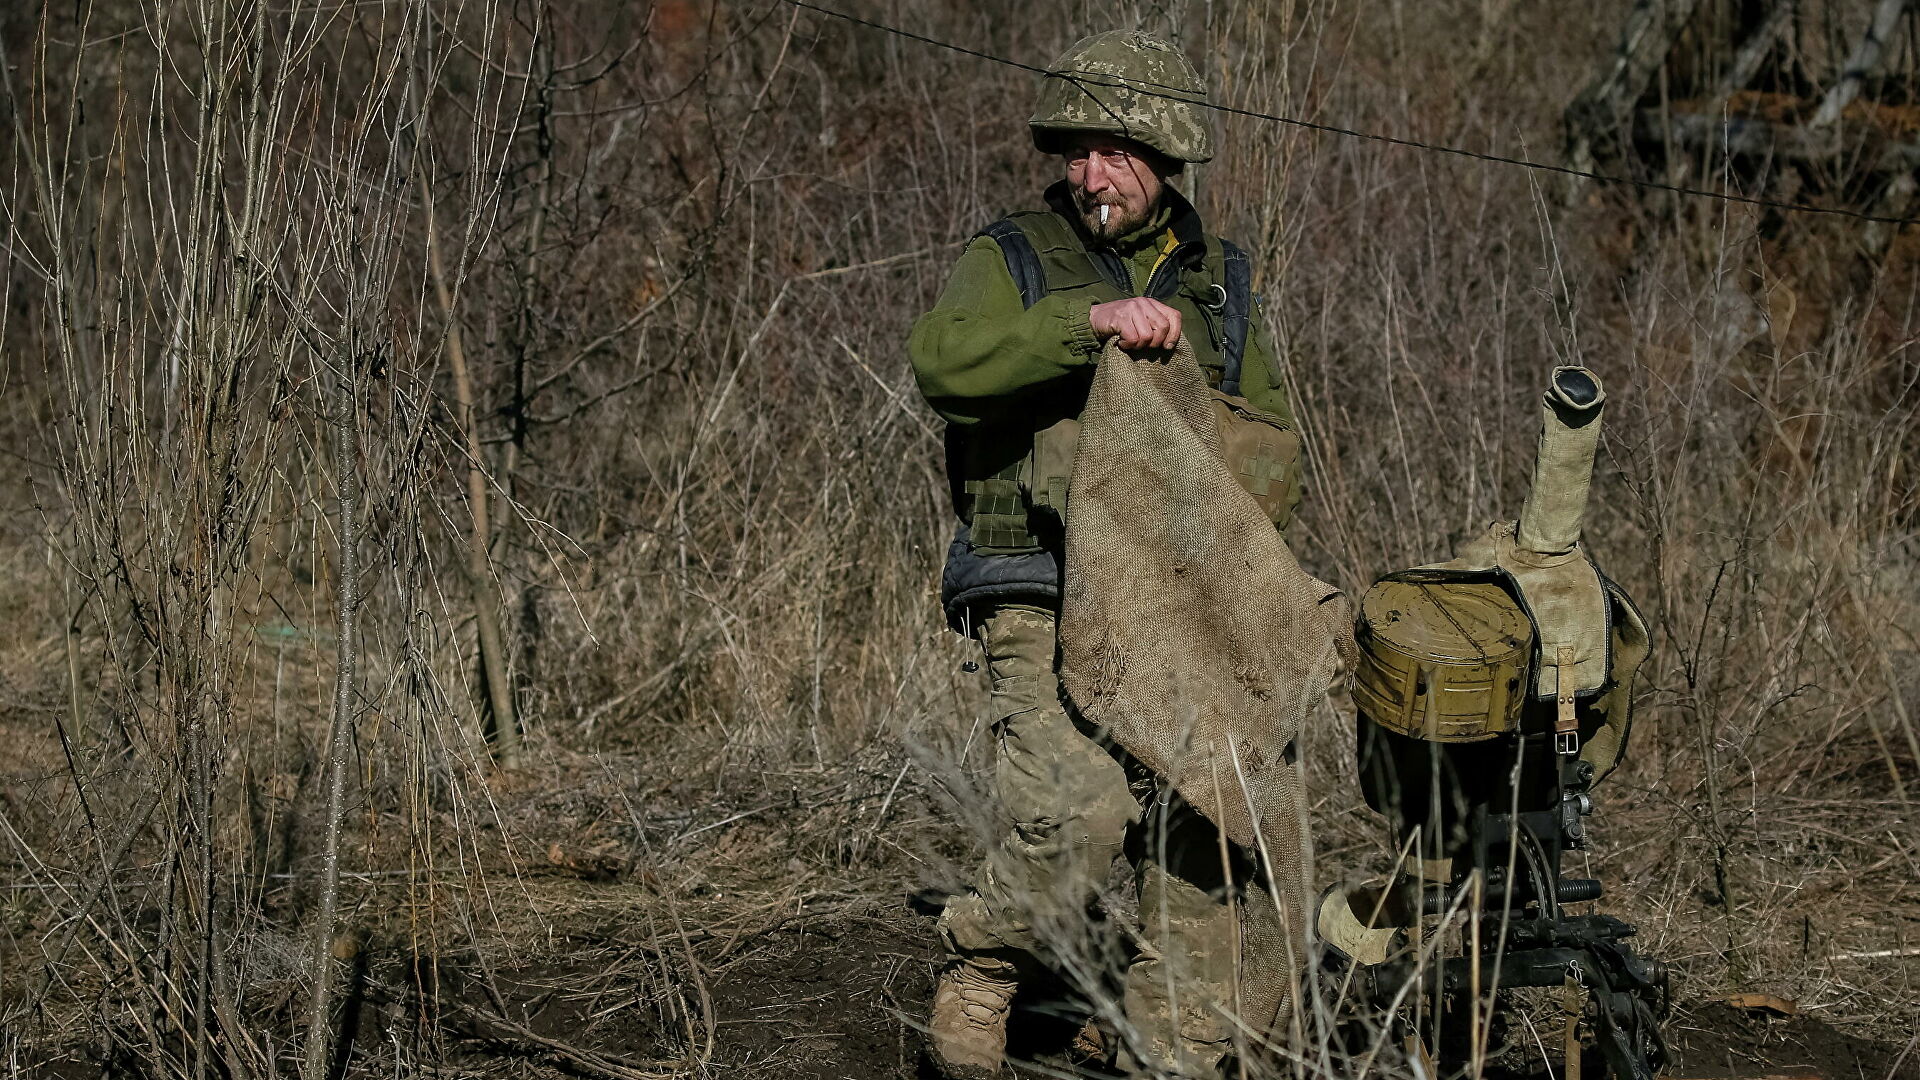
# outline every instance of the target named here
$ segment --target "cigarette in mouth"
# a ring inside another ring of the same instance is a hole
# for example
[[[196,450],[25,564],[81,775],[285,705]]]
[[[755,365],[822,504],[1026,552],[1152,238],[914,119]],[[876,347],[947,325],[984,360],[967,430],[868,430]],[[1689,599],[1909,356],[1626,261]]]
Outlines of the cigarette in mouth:
[[[1111,208],[1110,204],[1099,204],[1098,213],[1099,223],[1103,228],[1107,225]]]

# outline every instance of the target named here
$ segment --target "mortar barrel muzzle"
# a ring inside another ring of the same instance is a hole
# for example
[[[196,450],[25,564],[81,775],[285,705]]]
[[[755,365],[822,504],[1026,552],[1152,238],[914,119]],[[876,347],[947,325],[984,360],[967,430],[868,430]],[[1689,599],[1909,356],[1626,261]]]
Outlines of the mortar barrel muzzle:
[[[1520,549],[1553,556],[1571,551],[1580,540],[1605,402],[1604,386],[1591,370],[1577,366],[1564,366],[1554,369],[1542,405],[1542,423],[1531,486],[1517,525],[1516,544]]]

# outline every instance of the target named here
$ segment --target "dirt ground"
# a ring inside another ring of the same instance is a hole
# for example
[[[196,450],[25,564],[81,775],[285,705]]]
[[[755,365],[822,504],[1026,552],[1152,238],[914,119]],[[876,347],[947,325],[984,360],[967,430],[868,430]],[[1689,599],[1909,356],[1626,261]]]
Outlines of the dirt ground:
[[[914,1077],[920,1066],[920,1039],[915,1027],[929,994],[937,949],[928,920],[905,912],[850,910],[773,929],[759,936],[747,953],[708,984],[713,1020],[713,1050],[706,1063],[710,1073],[727,1076],[832,1080],[848,1077]],[[664,1042],[673,1040],[656,1013],[633,1002],[641,987],[632,983],[612,991],[598,986],[604,974],[590,963],[569,969],[557,964],[494,974],[510,1015],[530,1033],[624,1062],[655,1061]],[[447,1044],[446,1066],[491,1075],[525,1075],[525,1063],[543,1063],[535,1074],[581,1072],[575,1063],[540,1053],[535,1042],[518,1033],[468,1023],[462,1036]],[[623,1000],[633,1007],[604,1014]]]
[[[816,1080],[925,1076],[918,1023],[923,1016],[939,952],[930,917],[904,901],[865,904],[771,929],[709,986],[715,1029],[709,1068],[718,1075]],[[1666,1029],[1676,1056],[1667,1076],[1705,1080],[1761,1076],[1822,1077],[1828,1080],[1920,1080],[1920,1049],[1853,1037],[1813,1017],[1784,1017],[1716,1002],[1689,1002],[1682,996]],[[569,968],[560,963],[494,973],[511,1015],[529,1031],[621,1062],[655,1059],[664,1035],[658,1016],[641,1007],[617,1009],[624,996],[599,986],[605,973],[590,962]],[[531,1040],[470,1025],[448,1043],[445,1065],[457,1071],[501,1075],[579,1074],[583,1070],[539,1052]],[[1036,1003],[1015,1016],[1015,1047],[1058,1069],[1069,1030],[1044,1003]]]
[[[431,887],[372,872],[352,877],[355,935],[335,950],[353,961],[344,1003],[345,1076],[596,1077],[606,1080],[708,1075],[753,1080],[923,1080],[920,1025],[941,954],[933,923],[942,889],[956,886],[977,850],[928,777],[893,749],[876,745],[850,760],[822,767],[718,761],[715,774],[662,770],[640,755],[589,762],[562,755],[520,775],[495,777],[489,847],[464,875],[442,871]],[[1831,1080],[1920,1080],[1920,1042],[1809,1013],[1789,1017],[1720,1003],[1681,976],[1667,1033],[1677,1058],[1667,1075],[1684,1080],[1815,1075]],[[1015,1014],[1014,1051],[1044,1063],[1033,1075],[1065,1076],[1062,1051],[1076,1027],[1042,988]],[[286,1060],[301,994],[297,977],[247,986],[244,1003]],[[95,1044],[79,1040],[26,1074],[75,1078],[103,1074]],[[302,941],[264,934],[245,951],[249,970],[271,970],[267,950],[301,956]]]
[[[1749,1076],[1761,1074],[1816,1075],[1835,1080],[1883,1078],[1898,1080],[1920,1079],[1920,1045],[1897,1046],[1851,1037],[1816,1019],[1804,1017],[1778,1017],[1764,1011],[1736,1009],[1724,1003],[1682,1003],[1666,1030],[1680,1061],[1671,1075],[1704,1078]]]
[[[410,1043],[414,1060],[437,1060],[443,1076],[639,1076],[684,1069],[729,1077],[810,1080],[926,1076],[919,1030],[939,958],[932,879],[951,884],[954,866],[969,856],[956,826],[909,780],[889,805],[891,845],[861,845],[856,818],[874,832],[874,797],[899,773],[879,767],[855,771],[863,778],[797,773],[771,786],[777,808],[706,806],[695,818],[734,822],[714,827],[670,816],[654,846],[685,853],[638,874],[551,841],[544,865],[525,868],[508,926],[522,918],[509,959],[479,967],[457,955],[444,956],[435,971],[437,994],[407,993],[432,981],[410,975],[404,950],[369,943],[355,1029],[356,1073],[389,1069],[400,1046]],[[1691,996],[1682,981],[1667,1032],[1677,1059],[1666,1075],[1677,1078],[1818,1076],[1833,1080],[1920,1080],[1920,1048],[1861,1037],[1809,1015],[1786,1017]],[[1031,1075],[1060,1075],[1073,1027],[1043,989],[1015,1013],[1014,1050],[1043,1062]],[[550,835],[592,836],[592,829],[554,828]],[[822,847],[830,831],[856,835]],[[700,844],[674,843],[697,830]],[[769,859],[773,852],[791,853],[783,865]],[[440,1019],[422,1031],[426,1013]]]

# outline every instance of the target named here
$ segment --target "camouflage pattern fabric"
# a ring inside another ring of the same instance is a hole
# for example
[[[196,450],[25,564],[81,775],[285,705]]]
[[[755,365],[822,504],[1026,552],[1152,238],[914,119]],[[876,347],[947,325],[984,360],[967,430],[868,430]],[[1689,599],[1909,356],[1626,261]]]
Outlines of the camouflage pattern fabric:
[[[1083,955],[1088,910],[1140,812],[1123,765],[1104,747],[1074,725],[1062,704],[1054,665],[1056,642],[1054,615],[1038,607],[1006,606],[991,612],[978,624],[992,686],[990,701],[997,747],[995,784],[1000,813],[1008,831],[976,876],[969,893],[950,900],[941,921],[941,932],[954,955],[1010,952],[1057,962],[1062,954]]]
[[[1124,973],[1123,1015],[1114,1018],[1124,1065],[1165,1075],[1206,1076],[1230,1049],[1243,1007],[1234,978],[1250,943],[1259,956],[1284,935],[1279,914],[1251,858],[1236,850],[1222,863],[1220,837],[1212,825],[1136,763],[1075,723],[1062,705],[1055,670],[1055,617],[1037,606],[1006,606],[988,613],[977,629],[987,655],[997,747],[996,782],[1006,833],[975,877],[970,892],[950,899],[939,926],[951,957],[1011,959],[1025,967],[1044,962],[1094,994],[1108,982],[1105,943],[1093,940],[1089,909],[1122,850],[1135,852],[1139,950]]]
[[[1159,1076],[1216,1077],[1223,1059],[1236,1050],[1245,1057],[1244,1032],[1269,1030],[1275,1002],[1249,998],[1242,988],[1241,973],[1258,962],[1286,962],[1286,930],[1257,862],[1244,848],[1222,844],[1218,830],[1162,781],[1147,811],[1140,835],[1137,880],[1140,951],[1127,970],[1124,994],[1125,1027],[1120,1065]]]
[[[1179,162],[1201,163],[1213,157],[1211,137],[1198,103],[1207,100],[1207,89],[1189,60],[1173,44],[1137,31],[1110,31],[1080,40],[1049,66],[1030,125],[1036,146],[1044,152],[1057,152],[1059,135],[1079,132],[1110,134],[1138,141]]]

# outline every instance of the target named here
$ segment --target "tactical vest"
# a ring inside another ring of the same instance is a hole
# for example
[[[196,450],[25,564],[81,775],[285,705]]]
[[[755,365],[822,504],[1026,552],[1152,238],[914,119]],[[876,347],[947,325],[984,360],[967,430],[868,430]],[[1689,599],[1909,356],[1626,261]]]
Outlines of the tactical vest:
[[[995,240],[1026,307],[1054,293],[1076,294],[1094,305],[1144,294],[1181,312],[1183,330],[1208,381],[1223,397],[1218,403],[1227,457],[1242,481],[1278,524],[1285,523],[1297,481],[1298,437],[1284,420],[1252,408],[1238,396],[1252,309],[1250,264],[1244,252],[1229,241],[1210,235],[1178,244],[1158,266],[1142,291],[1135,293],[1128,263],[1113,252],[1087,248],[1068,219],[1053,211],[1020,211],[990,225],[977,234]],[[964,429],[950,426],[947,433],[948,469],[956,511],[969,526],[972,551],[982,555],[1018,555],[1059,547],[1068,483],[1091,371],[1036,394],[1022,422]]]

